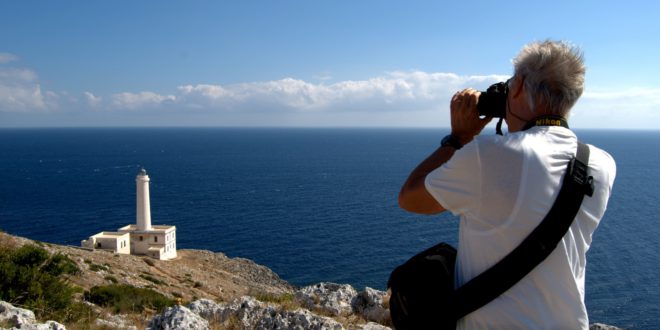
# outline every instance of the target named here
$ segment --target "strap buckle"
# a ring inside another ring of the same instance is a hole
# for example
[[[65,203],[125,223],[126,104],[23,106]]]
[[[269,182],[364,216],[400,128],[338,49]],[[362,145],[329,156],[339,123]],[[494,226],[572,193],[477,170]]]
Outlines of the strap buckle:
[[[569,169],[569,174],[571,179],[577,186],[581,187],[585,195],[592,197],[594,192],[594,188],[593,177],[588,175],[588,167],[583,163],[575,158],[572,158],[570,162]]]

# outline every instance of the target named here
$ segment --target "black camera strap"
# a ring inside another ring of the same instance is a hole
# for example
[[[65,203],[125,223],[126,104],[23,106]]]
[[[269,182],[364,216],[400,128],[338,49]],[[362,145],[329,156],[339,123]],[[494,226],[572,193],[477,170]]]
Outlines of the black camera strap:
[[[588,176],[589,147],[578,141],[577,155],[570,161],[559,193],[551,209],[542,221],[520,245],[496,264],[464,285],[455,290],[455,297],[452,310],[457,320],[480,308],[496,298],[511,288],[551,254],[567,232],[576,216],[581,205],[585,195],[592,196],[594,191],[593,177]],[[542,125],[544,121],[534,121],[533,126]]]

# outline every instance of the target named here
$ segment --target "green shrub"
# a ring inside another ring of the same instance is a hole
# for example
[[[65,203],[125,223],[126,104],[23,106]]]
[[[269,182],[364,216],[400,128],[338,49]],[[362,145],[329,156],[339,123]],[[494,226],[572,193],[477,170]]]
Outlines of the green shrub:
[[[142,278],[151,282],[158,285],[165,284],[164,282],[150,275],[140,274],[139,276]]]
[[[114,284],[118,283],[118,280],[113,276],[108,275],[103,278]]]
[[[68,257],[58,254],[52,256],[45,250],[35,245],[25,245],[16,249],[9,249],[0,254],[0,299],[34,311],[37,319],[53,319],[60,322],[70,321],[70,317],[76,317],[65,312],[66,310],[71,308],[74,303],[73,298],[76,289],[65,282],[61,275],[78,273],[79,269]]]
[[[48,252],[42,248],[34,245],[26,245],[14,251],[11,256],[11,260],[14,265],[21,267],[35,267],[39,266],[47,260],[49,256]]]
[[[95,264],[91,263],[93,264],[89,264],[89,269],[94,272],[103,271],[108,271],[109,269],[107,266]]]
[[[290,293],[286,293],[277,295],[269,293],[263,292],[251,292],[250,294],[256,299],[263,302],[267,302],[280,304],[287,303],[294,301],[294,295]]]
[[[58,253],[52,256],[48,262],[44,265],[44,271],[56,276],[64,274],[78,274],[81,272],[76,263],[70,259],[66,256]]]
[[[128,285],[114,285],[92,287],[89,292],[84,293],[85,299],[95,304],[107,307],[111,307],[115,313],[142,312],[147,308],[159,311],[166,307],[174,305],[174,301],[159,293],[150,289],[138,288]]]

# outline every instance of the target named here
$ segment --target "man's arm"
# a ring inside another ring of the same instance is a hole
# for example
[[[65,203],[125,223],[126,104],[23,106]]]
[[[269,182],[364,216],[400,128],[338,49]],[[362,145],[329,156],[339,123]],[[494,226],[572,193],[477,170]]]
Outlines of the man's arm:
[[[402,187],[399,196],[399,204],[401,208],[411,212],[423,214],[436,214],[447,210],[426,190],[425,183],[425,179],[428,174],[448,161],[453,156],[455,149],[450,146],[444,146],[439,148],[417,166],[412,172]],[[453,96],[450,104],[452,133],[451,134],[458,138],[462,145],[469,143],[478,134],[492,118],[479,118],[478,111],[476,106],[480,92],[472,89],[467,89],[457,93]]]
[[[399,206],[407,211],[422,214],[436,214],[445,211],[445,208],[437,202],[435,198],[429,193],[425,187],[425,179],[428,174],[449,160],[453,156],[455,149],[449,146],[439,148],[417,166],[411,173],[401,189],[399,196]]]

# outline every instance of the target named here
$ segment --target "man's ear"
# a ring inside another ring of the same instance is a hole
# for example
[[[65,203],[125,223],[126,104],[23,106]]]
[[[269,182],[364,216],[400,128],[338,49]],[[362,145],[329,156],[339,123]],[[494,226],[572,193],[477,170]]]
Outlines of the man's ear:
[[[512,86],[510,86],[510,92],[514,98],[516,98],[520,96],[520,95],[523,91],[524,82],[524,78],[520,76],[516,75],[516,76],[513,82]]]

